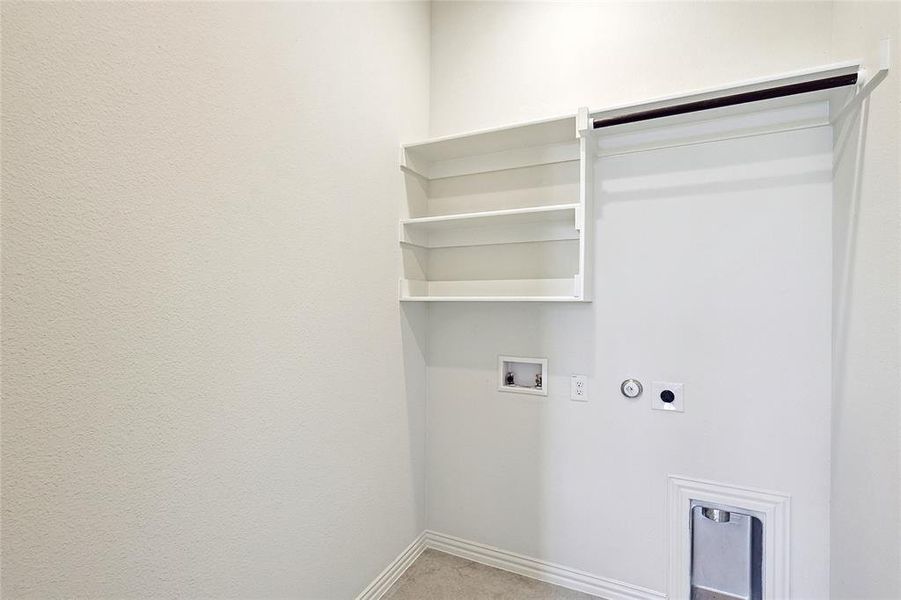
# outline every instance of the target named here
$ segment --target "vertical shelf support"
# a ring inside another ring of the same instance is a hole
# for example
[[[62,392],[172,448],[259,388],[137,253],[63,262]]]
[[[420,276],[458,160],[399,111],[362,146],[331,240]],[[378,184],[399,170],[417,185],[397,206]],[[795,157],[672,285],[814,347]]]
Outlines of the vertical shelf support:
[[[590,270],[592,254],[591,236],[593,228],[593,181],[595,150],[593,130],[588,108],[583,107],[578,110],[576,118],[576,134],[580,144],[580,185],[579,200],[580,208],[577,212],[577,219],[576,226],[580,233],[579,264],[579,272],[576,279],[575,295],[584,301],[590,301],[592,297],[592,274]]]

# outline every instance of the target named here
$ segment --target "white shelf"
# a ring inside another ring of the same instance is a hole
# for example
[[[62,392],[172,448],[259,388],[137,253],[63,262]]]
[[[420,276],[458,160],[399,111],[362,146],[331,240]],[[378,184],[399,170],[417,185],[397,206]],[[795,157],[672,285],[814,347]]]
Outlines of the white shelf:
[[[594,136],[597,156],[608,156],[683,146],[765,134],[829,125],[829,102],[816,92],[806,103],[791,105],[783,102],[763,101],[755,112],[738,111],[733,107],[705,111],[702,119],[700,114],[675,116],[658,119],[652,128],[647,121],[615,126]]]
[[[534,222],[564,221],[574,217],[579,205],[575,203],[569,204],[541,206],[456,214],[406,219],[400,221],[403,225],[431,231],[459,227],[482,226],[501,221],[508,224]]]
[[[718,86],[610,107],[591,112],[590,117],[594,120],[604,120],[629,114],[667,108],[678,105],[705,101],[723,97],[754,92],[772,88],[801,84],[824,79],[860,73],[860,62],[848,61],[765,77],[750,79]],[[843,99],[848,93],[848,88],[833,88],[826,90],[743,104],[716,110],[731,110],[742,113],[755,112],[767,103],[771,103],[766,107],[808,103],[812,99]],[[702,110],[664,119],[704,120],[711,117],[704,115],[712,111]],[[662,122],[660,118],[613,127],[623,127],[630,125],[649,127],[659,126]]]
[[[414,152],[424,160],[438,161],[469,156],[489,154],[523,147],[548,145],[575,140],[576,122],[576,115],[572,114],[558,117],[439,137],[402,146],[404,150]]]
[[[555,279],[482,280],[433,281],[401,279],[400,301],[523,301],[572,302],[581,300],[575,295],[576,287],[575,278]]]
[[[401,242],[426,248],[435,248],[557,240],[579,239],[579,203],[568,204],[520,208],[407,219],[401,221]]]
[[[401,168],[407,175],[408,211],[428,214],[432,201],[440,201],[442,212],[455,202],[462,207],[477,206],[480,192],[495,206],[516,205],[518,188],[496,186],[483,193],[481,179],[434,182],[438,180],[573,161],[579,165],[578,202],[531,208],[495,210],[401,220],[400,233],[406,275],[417,278],[401,280],[400,298],[404,301],[523,301],[568,302],[591,301],[591,237],[594,158],[828,125],[839,114],[885,77],[887,57],[883,69],[864,84],[859,62],[834,64],[592,111],[582,108],[577,114],[411,143],[401,147]],[[436,248],[552,241],[573,240],[579,242],[543,246],[541,252],[553,246],[556,253],[542,254],[539,260],[527,251],[511,259],[521,248],[507,245],[502,253],[489,249],[431,251]],[[482,275],[494,276],[496,270],[499,277],[511,272],[522,276],[576,274],[564,279],[472,279]],[[505,184],[521,175],[534,175],[537,171],[525,171],[496,177]],[[428,280],[430,272],[443,278],[461,274],[462,280]],[[538,193],[540,179],[523,177]],[[594,121],[612,120],[608,125],[594,129]],[[512,190],[507,197],[498,198],[498,190]],[[843,87],[801,92],[835,84]],[[528,271],[531,261],[542,269]],[[567,260],[578,258],[577,268]]]
[[[438,179],[579,160],[579,143],[576,133],[576,114],[562,117],[438,138],[403,146],[401,154],[401,169],[427,179]]]
[[[406,302],[474,302],[580,302],[581,300],[571,297],[539,296],[410,296],[408,297],[401,297],[400,300]]]
[[[399,226],[405,276],[400,285],[401,301],[457,301],[578,302],[590,300],[586,223],[590,223],[590,175],[594,150],[585,135],[589,126],[588,110],[583,108],[577,114],[428,140],[401,147],[401,168],[407,175],[408,211],[416,214],[428,213],[438,201],[442,212],[463,209],[455,214],[401,219]],[[500,179],[506,185],[485,190],[484,182],[475,179],[438,183],[433,181],[565,162],[578,162],[578,194],[545,193],[542,187],[552,180],[535,177],[537,171],[507,174]],[[574,200],[565,204],[533,205],[549,197]],[[482,197],[497,210],[472,211]],[[545,276],[550,278],[524,279],[477,279],[482,276],[505,277]],[[510,181],[530,182],[522,188],[510,186]],[[534,242],[564,242],[560,244],[538,245]],[[519,204],[533,204],[527,207],[507,208]],[[465,250],[478,245],[486,248]]]
[[[838,113],[856,93],[856,86],[843,86],[739,104],[608,126],[593,131],[597,156],[606,156],[696,144],[829,125]],[[593,111],[590,115],[592,121],[602,121],[636,113],[666,109],[685,104],[701,103],[721,98],[855,74],[859,72],[861,66],[856,62],[844,62],[774,76],[743,81],[716,87]]]

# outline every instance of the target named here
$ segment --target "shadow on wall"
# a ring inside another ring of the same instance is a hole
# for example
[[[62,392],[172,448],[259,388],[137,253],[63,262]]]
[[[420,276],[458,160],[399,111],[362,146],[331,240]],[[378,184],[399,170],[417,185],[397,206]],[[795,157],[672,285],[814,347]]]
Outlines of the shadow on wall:
[[[583,465],[571,460],[561,465],[560,450],[579,441],[593,422],[586,415],[593,404],[570,402],[570,374],[587,374],[590,388],[595,379],[595,338],[594,313],[589,304],[487,302],[483,303],[434,303],[429,312],[429,417],[428,452],[429,528],[536,556],[546,555],[542,541],[553,537],[550,532],[592,519],[591,508],[581,503],[561,506],[570,496],[558,492],[571,486],[569,482],[592,463],[588,456]],[[497,391],[497,355],[549,358],[547,397]],[[561,331],[577,332],[577,339],[559,335]],[[498,532],[515,532],[513,542]]]
[[[850,299],[853,291],[855,254],[862,186],[864,178],[864,162],[869,112],[869,100],[865,99],[858,110],[852,111],[836,124],[834,142],[833,244],[833,385],[836,392],[843,388],[846,345]],[[841,407],[834,403],[833,411],[834,424],[840,423]]]
[[[411,487],[414,491],[417,529],[421,532],[426,526],[425,482],[426,472],[426,454],[425,450],[426,428],[426,400],[427,396],[426,377],[427,327],[427,307],[421,303],[400,303],[400,312],[401,336],[404,359],[404,379],[408,426],[411,449]]]

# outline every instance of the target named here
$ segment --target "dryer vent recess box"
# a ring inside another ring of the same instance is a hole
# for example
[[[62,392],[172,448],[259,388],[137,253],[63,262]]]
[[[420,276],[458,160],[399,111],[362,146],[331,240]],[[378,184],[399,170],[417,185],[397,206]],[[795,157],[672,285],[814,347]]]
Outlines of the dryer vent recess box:
[[[498,391],[547,396],[547,359],[510,356],[498,356]]]

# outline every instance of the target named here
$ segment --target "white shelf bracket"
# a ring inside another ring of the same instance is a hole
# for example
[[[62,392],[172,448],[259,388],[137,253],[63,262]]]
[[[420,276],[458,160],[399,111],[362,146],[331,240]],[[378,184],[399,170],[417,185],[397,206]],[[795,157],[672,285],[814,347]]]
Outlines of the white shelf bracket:
[[[880,71],[888,71],[891,66],[891,41],[888,37],[880,41]]]
[[[591,120],[589,116],[589,109],[586,107],[580,107],[577,112],[576,117],[576,137],[580,138],[592,131],[591,126]]]
[[[859,87],[857,93],[841,107],[831,119],[831,121],[836,122],[845,116],[849,111],[854,110],[864,101],[887,76],[891,66],[891,40],[886,38],[880,41],[878,69],[872,76],[866,78],[866,70],[861,71],[866,79]]]

